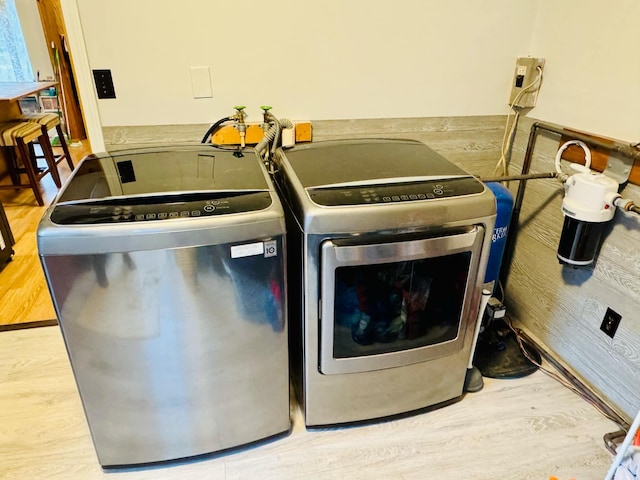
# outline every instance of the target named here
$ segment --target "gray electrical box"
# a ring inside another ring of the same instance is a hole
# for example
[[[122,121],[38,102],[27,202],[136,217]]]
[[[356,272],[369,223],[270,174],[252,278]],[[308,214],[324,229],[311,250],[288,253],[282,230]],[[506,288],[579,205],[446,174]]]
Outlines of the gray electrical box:
[[[542,71],[544,66],[545,60],[541,58],[521,57],[517,59],[514,75],[512,81],[512,86],[509,101],[509,105],[513,107],[529,108],[535,107],[542,80]]]

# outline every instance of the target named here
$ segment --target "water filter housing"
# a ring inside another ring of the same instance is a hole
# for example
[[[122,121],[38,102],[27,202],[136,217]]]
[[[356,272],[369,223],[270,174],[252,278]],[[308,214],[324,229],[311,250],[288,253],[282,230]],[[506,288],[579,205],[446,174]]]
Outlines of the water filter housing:
[[[615,207],[613,202],[617,196],[618,182],[602,174],[593,173],[587,170],[570,176],[565,184],[566,193],[562,205],[562,211],[565,216],[563,228],[557,254],[560,263],[578,267],[592,264],[599,250],[606,225],[613,217],[615,213]]]

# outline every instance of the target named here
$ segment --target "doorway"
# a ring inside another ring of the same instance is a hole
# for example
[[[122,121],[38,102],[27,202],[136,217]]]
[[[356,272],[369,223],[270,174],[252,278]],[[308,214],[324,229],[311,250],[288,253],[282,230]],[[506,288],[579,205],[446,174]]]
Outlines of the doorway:
[[[47,45],[56,80],[59,84],[59,93],[62,110],[66,119],[67,131],[71,141],[77,141],[87,139],[86,130],[72,61],[70,48],[60,0],[36,0],[45,38]]]

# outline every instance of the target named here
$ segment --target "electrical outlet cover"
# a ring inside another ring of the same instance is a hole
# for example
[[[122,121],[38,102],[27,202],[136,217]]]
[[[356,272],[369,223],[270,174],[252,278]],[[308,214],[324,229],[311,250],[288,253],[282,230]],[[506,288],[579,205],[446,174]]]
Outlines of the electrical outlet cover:
[[[614,338],[616,332],[621,320],[622,316],[610,308],[607,308],[603,320],[601,324],[600,329],[610,337]]]
[[[544,58],[521,57],[517,59],[516,64],[509,101],[510,106],[525,108],[530,108],[536,105],[538,93],[541,86],[542,76],[542,72],[545,62]]]

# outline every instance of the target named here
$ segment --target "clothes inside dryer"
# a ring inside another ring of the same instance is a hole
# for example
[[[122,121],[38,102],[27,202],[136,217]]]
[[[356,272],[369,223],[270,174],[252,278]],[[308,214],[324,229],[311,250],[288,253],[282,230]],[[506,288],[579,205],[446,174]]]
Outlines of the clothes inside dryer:
[[[460,311],[462,306],[470,263],[470,252],[446,256],[387,264],[344,267],[336,269],[334,352],[336,358],[353,357],[390,352],[426,346],[455,339],[460,329]]]

